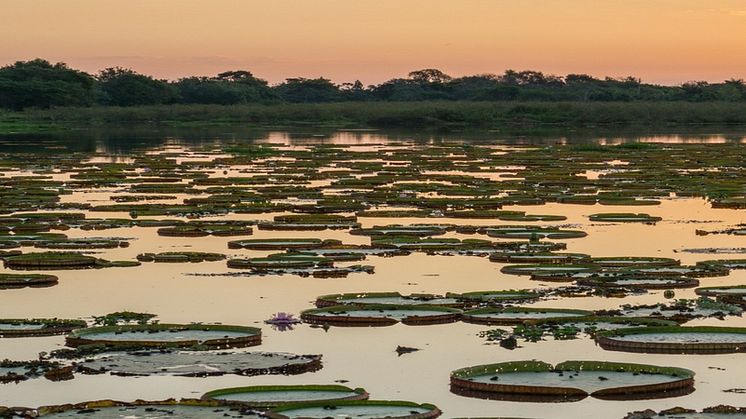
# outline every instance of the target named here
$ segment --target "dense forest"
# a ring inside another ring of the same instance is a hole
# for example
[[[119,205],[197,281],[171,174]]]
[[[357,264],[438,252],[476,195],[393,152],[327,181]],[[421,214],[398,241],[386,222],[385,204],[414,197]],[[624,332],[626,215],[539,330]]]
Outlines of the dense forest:
[[[396,78],[377,85],[365,86],[360,82],[336,84],[327,79],[292,78],[274,86],[246,71],[227,71],[212,77],[188,77],[173,81],[161,80],[123,68],[108,68],[95,75],[73,69],[63,63],[53,64],[41,58],[29,61],[22,61],[0,68],[0,108],[15,110],[31,108],[106,106],[127,106],[173,104],[211,104],[224,105],[292,103],[363,102],[458,101],[572,102],[620,102],[643,101],[652,102],[675,101],[698,102],[746,102],[746,85],[742,79],[733,79],[718,83],[699,81],[685,83],[679,86],[663,86],[644,83],[635,77],[601,79],[582,74],[550,75],[535,71],[505,71],[503,75],[485,74],[454,78],[436,69],[427,69],[410,72],[407,78]]]

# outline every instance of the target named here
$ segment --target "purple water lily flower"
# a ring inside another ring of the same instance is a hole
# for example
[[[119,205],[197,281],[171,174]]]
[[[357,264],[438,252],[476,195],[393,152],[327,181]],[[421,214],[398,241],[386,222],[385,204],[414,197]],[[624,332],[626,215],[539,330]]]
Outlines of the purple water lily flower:
[[[265,323],[272,325],[273,329],[280,331],[291,330],[293,329],[293,325],[303,322],[299,319],[295,318],[293,314],[284,312],[278,312],[269,319],[265,320]]]

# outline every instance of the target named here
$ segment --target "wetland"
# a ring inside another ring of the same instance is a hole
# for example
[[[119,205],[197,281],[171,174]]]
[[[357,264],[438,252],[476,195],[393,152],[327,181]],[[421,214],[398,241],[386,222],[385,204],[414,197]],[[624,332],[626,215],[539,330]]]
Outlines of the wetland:
[[[305,127],[252,128],[230,125],[194,128],[132,124],[0,137],[0,361],[0,415],[109,418],[130,417],[400,417],[405,418],[501,416],[532,418],[579,416],[601,410],[621,419],[632,412],[712,412],[713,405],[745,406],[744,394],[729,391],[745,376],[746,297],[746,212],[746,134],[732,128],[656,133],[554,131],[550,133],[399,131]]]

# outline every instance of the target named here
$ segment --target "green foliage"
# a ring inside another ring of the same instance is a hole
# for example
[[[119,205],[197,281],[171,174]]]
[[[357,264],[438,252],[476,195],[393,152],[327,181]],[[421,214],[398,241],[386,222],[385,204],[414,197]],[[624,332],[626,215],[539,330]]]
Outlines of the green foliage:
[[[102,70],[97,77],[98,82],[97,86],[100,93],[99,102],[106,105],[123,106],[148,105],[172,102],[175,96],[175,89],[167,82],[137,73],[133,70],[116,67]]]
[[[18,110],[30,107],[48,108],[54,106],[85,106],[93,103],[93,93],[94,79],[89,75],[83,72],[71,69],[64,63],[52,64],[46,60],[37,59],[29,61],[22,61],[0,68],[0,108]]]
[[[699,102],[746,102],[746,87],[741,79],[732,79],[719,83],[691,82],[678,86],[663,86],[643,83],[634,77],[598,79],[584,74],[550,75],[535,71],[521,71],[507,70],[503,75],[485,74],[454,78],[434,68],[412,71],[407,78],[396,78],[379,84],[366,87],[360,82],[336,84],[325,78],[290,78],[274,87],[245,70],[226,71],[213,77],[187,77],[174,82],[158,80],[131,70],[117,67],[104,69],[97,77],[69,68],[63,63],[53,65],[42,59],[27,61],[0,68],[0,107],[17,110],[32,107],[107,105],[128,106],[170,103],[234,105],[281,102],[294,103],[318,103],[348,101],[420,102],[425,101],[462,101],[553,102],[559,106],[551,107],[520,103],[505,111],[505,116],[523,124],[537,121],[559,123],[573,117],[572,112],[563,102]],[[426,125],[436,121],[465,122],[463,110],[453,107],[432,109],[430,114],[399,112],[394,116],[380,115],[376,125]],[[583,116],[607,124],[614,113],[602,112]],[[654,118],[657,114],[640,111],[635,118]],[[730,113],[720,117],[739,118],[738,114]],[[475,115],[480,119],[487,115]]]
[[[286,82],[278,86],[274,89],[282,100],[293,103],[312,103],[340,101],[342,97],[338,87],[329,80],[322,78],[313,79],[297,78],[286,79]]]
[[[247,71],[230,71],[219,74],[215,77],[192,77],[184,78],[175,83],[179,96],[179,102],[188,104],[193,103],[230,105],[270,101],[276,98],[274,93],[269,88],[266,81],[257,78]]]

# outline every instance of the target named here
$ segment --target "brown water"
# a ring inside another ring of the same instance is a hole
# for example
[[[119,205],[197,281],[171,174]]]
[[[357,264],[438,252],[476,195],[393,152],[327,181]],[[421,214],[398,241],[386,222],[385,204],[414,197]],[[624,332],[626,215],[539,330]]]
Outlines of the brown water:
[[[279,311],[296,313],[311,307],[316,296],[335,293],[397,291],[403,294],[534,288],[557,285],[499,273],[503,264],[490,262],[487,258],[460,256],[429,256],[415,252],[409,256],[388,258],[370,257],[363,263],[375,266],[375,275],[355,274],[339,279],[320,279],[285,276],[240,277],[196,276],[192,273],[229,273],[224,261],[193,264],[144,263],[135,268],[47,272],[60,276],[59,285],[50,288],[0,290],[0,318],[60,317],[89,319],[93,316],[124,310],[158,313],[161,323],[215,322],[263,327],[263,343],[257,350],[323,355],[324,368],[317,372],[293,376],[223,377],[196,378],[155,376],[137,378],[77,375],[74,380],[55,383],[40,378],[16,384],[0,385],[0,405],[32,406],[78,402],[108,398],[122,400],[196,397],[215,388],[263,384],[323,384],[345,379],[350,387],[364,387],[374,399],[395,399],[437,404],[447,417],[470,416],[562,417],[621,417],[629,411],[651,408],[657,410],[678,406],[697,409],[718,404],[746,405],[745,395],[721,392],[732,387],[746,387],[746,355],[647,355],[604,351],[588,339],[523,343],[522,348],[512,351],[488,344],[476,334],[490,327],[463,323],[428,326],[355,327],[323,329],[300,325],[287,332],[276,331],[261,322]],[[449,372],[473,365],[531,359],[554,363],[575,359],[631,362],[682,367],[696,371],[695,393],[674,399],[616,402],[590,398],[576,403],[550,404],[491,401],[460,397],[449,392]],[[506,207],[531,213],[567,215],[568,220],[560,223],[538,222],[534,225],[575,224],[589,235],[584,238],[567,240],[567,252],[579,252],[597,256],[640,256],[675,257],[685,265],[717,256],[675,252],[683,248],[746,247],[746,238],[727,235],[695,236],[695,229],[717,230],[746,222],[745,211],[713,209],[702,199],[665,199],[661,205],[644,208],[550,204],[542,206]],[[227,249],[227,242],[235,237],[178,238],[157,236],[155,228],[131,228],[100,231],[68,230],[69,237],[132,237],[131,247],[101,251],[96,255],[107,260],[133,260],[138,253],[184,250],[218,252],[240,257],[262,256],[272,252]],[[592,309],[615,308],[624,303],[649,304],[664,301],[662,290],[620,299],[594,297],[555,299],[537,302],[534,307]],[[333,138],[295,140],[282,133],[272,133],[258,140],[294,146],[318,142],[353,145],[362,150],[379,150],[389,139],[385,134],[342,134]],[[63,348],[64,336],[35,338],[0,339],[0,359],[35,359],[39,352]],[[336,238],[352,244],[369,244],[369,237],[348,235],[346,231],[303,232],[265,231],[255,229],[252,238]],[[591,223],[586,216],[598,212],[644,212],[665,219],[655,225]],[[441,222],[475,225],[517,224],[492,220],[360,218],[364,228],[376,225]],[[187,154],[196,147],[189,159],[215,157],[201,152],[198,144],[171,139],[165,144],[147,145],[149,151]],[[702,286],[746,285],[746,271],[735,270],[727,277],[701,279]],[[96,190],[64,197],[65,201],[108,203],[113,191]],[[90,159],[126,160],[127,153],[117,154],[99,144],[90,153]],[[688,325],[746,326],[745,318],[731,317],[724,321],[713,319],[693,321]],[[234,214],[223,218],[271,220],[275,214]],[[126,213],[88,213],[88,217],[128,218]],[[397,356],[396,345],[420,348],[418,352]],[[676,290],[677,298],[695,298],[694,290]],[[675,141],[680,137],[656,137],[648,140]],[[722,141],[720,136],[706,136],[705,141]],[[450,232],[445,237],[474,238]]]

